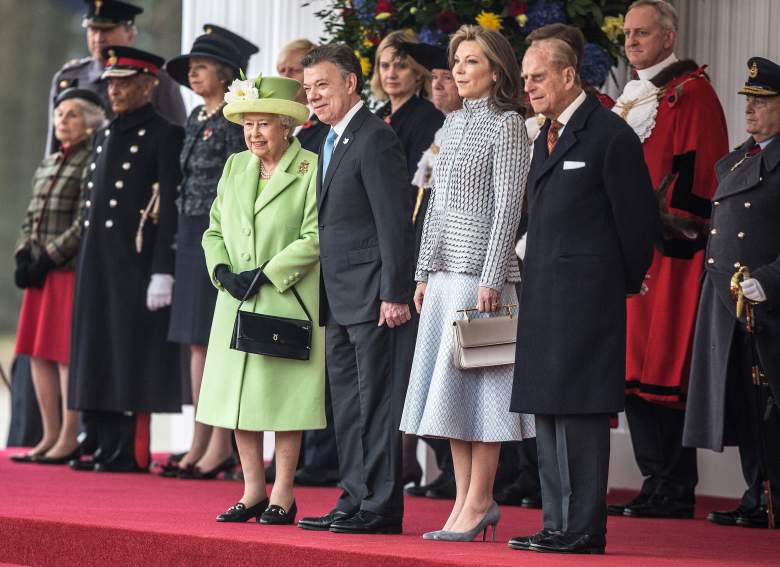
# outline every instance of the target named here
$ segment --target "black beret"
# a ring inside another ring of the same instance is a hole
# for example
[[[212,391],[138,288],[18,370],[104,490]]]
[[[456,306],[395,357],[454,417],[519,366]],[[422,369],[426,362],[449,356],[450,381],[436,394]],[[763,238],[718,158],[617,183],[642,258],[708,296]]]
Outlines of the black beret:
[[[106,106],[104,101],[100,95],[96,92],[91,90],[80,88],[68,88],[59,93],[55,99],[54,106],[55,108],[64,101],[70,99],[81,99],[92,103],[104,109]]]

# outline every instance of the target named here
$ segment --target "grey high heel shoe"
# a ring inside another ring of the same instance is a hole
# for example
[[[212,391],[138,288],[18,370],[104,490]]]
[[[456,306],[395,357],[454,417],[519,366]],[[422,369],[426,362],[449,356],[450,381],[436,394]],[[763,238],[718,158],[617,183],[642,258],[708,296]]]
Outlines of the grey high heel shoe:
[[[427,540],[435,540],[437,535],[443,530],[437,530],[435,531],[427,532],[422,534],[422,539]]]
[[[500,518],[500,509],[494,501],[483,517],[473,529],[464,532],[450,531],[442,530],[438,532],[434,532],[434,540],[439,541],[450,541],[465,542],[472,541],[481,530],[482,533],[482,541],[486,541],[486,536],[488,527],[492,527],[491,534],[491,542],[495,542],[495,535],[497,524]]]

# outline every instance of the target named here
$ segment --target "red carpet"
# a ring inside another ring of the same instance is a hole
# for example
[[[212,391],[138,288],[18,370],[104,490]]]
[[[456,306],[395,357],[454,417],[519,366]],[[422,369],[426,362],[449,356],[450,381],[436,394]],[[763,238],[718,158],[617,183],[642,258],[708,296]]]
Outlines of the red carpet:
[[[537,567],[594,565],[603,566],[780,566],[780,531],[756,530],[715,526],[702,518],[712,509],[734,507],[734,502],[711,498],[699,499],[696,520],[663,521],[610,518],[607,555],[598,557],[548,555],[508,550],[508,537],[536,532],[541,523],[541,511],[504,507],[495,543],[447,543],[422,541],[421,532],[439,528],[446,518],[451,503],[409,498],[403,536],[355,536],[303,531],[295,527],[268,527],[255,524],[228,525],[215,523],[212,518],[237,500],[241,493],[240,483],[228,481],[186,481],[160,478],[150,475],[115,475],[73,472],[64,467],[10,463],[7,452],[0,452],[0,563],[31,565],[135,565],[154,566],[195,565],[330,567],[361,565],[388,567],[467,565],[495,567],[525,565]],[[314,515],[327,512],[335,501],[337,490],[302,488],[296,492],[301,515]],[[612,499],[623,499],[627,494],[615,494]]]

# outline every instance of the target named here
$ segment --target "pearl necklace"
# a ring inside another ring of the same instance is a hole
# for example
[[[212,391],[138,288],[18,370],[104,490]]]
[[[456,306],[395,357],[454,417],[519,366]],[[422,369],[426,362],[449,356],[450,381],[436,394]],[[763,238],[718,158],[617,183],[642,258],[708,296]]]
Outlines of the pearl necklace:
[[[207,111],[205,104],[200,110],[197,116],[198,122],[205,122],[207,121],[221,110],[225,104],[223,100],[216,108],[211,111]]]

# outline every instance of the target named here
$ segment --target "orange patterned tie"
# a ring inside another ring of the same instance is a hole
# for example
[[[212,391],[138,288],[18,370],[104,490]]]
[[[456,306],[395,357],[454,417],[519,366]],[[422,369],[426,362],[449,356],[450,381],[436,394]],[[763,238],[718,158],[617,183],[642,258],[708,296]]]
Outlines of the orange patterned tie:
[[[553,120],[548,131],[547,136],[547,143],[548,155],[551,155],[556,144],[559,138],[559,130],[564,126],[559,121]]]

